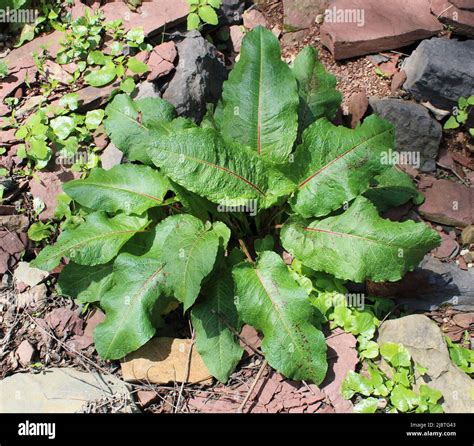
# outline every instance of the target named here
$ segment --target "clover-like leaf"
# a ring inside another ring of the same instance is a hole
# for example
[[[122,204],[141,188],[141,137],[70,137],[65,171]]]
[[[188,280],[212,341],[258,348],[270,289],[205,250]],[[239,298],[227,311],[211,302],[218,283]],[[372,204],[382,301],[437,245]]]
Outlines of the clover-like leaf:
[[[356,404],[355,404],[353,409],[354,413],[374,413],[376,412],[378,407],[379,401],[377,398],[369,397],[370,398],[365,398],[360,401]]]
[[[395,407],[395,408],[401,412],[407,412],[413,410],[420,402],[420,398],[414,391],[403,386],[399,384],[395,386],[391,392],[390,397],[390,401]]]
[[[380,346],[380,352],[383,358],[389,362],[393,367],[411,367],[411,356],[408,350],[401,344],[388,342]]]
[[[113,62],[109,60],[99,69],[88,74],[84,78],[85,82],[89,85],[96,87],[101,87],[106,85],[112,82],[116,77],[116,70],[115,66]]]

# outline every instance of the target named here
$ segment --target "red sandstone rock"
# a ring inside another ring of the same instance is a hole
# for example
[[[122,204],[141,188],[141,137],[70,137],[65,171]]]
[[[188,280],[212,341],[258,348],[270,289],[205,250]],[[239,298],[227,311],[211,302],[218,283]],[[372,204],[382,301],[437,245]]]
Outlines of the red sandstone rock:
[[[474,39],[474,3],[470,0],[466,0],[465,3],[471,2],[471,10],[463,9],[456,7],[456,3],[461,5],[461,1],[456,2],[455,0],[448,1],[444,0],[431,0],[431,7],[432,13],[438,17],[441,22],[447,25],[452,26],[455,32]]]
[[[348,58],[407,46],[419,40],[426,39],[439,33],[443,28],[439,22],[430,12],[430,0],[392,0],[388,2],[381,2],[377,0],[338,0],[337,7],[329,7],[330,15],[326,14],[325,21],[321,28],[321,41],[331,52],[336,60]],[[345,20],[339,23],[341,13],[345,15]]]

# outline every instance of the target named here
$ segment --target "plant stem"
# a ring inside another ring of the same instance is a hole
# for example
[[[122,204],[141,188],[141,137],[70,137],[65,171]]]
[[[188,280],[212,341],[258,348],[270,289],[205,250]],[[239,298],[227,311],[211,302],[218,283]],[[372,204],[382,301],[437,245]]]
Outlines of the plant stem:
[[[250,254],[248,249],[243,240],[244,239],[240,239],[238,240],[241,247],[249,262],[254,263],[255,263]]]

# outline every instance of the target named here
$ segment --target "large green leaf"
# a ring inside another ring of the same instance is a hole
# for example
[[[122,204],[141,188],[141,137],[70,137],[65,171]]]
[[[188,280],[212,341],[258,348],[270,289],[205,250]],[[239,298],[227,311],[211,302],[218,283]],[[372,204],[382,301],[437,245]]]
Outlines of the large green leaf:
[[[283,227],[281,237],[284,248],[310,268],[332,274],[341,279],[362,282],[367,279],[375,281],[398,281],[408,271],[412,271],[419,263],[424,255],[439,244],[440,239],[436,232],[425,225],[407,221],[402,223],[394,222],[380,218],[374,205],[364,197],[358,197],[346,212],[340,215],[310,222],[298,217],[289,220]]]
[[[130,161],[140,161],[146,164],[151,164],[147,154],[147,149],[153,140],[159,138],[161,134],[170,134],[179,129],[194,125],[189,121],[181,118],[175,119],[176,112],[173,106],[160,98],[146,98],[134,101],[127,95],[117,95],[114,99],[106,108],[107,117],[104,121],[104,125],[111,139],[112,143],[124,153]]]
[[[100,210],[113,213],[120,211],[130,214],[141,214],[149,208],[161,205],[164,197],[170,186],[167,180],[157,170],[150,167],[131,164],[125,164],[116,166],[109,170],[98,168],[92,170],[88,178],[68,182],[63,187],[64,192],[80,204],[94,210]]]
[[[196,337],[196,348],[211,374],[222,382],[226,382],[240,360],[244,351],[229,326],[236,332],[240,331],[239,319],[234,300],[234,285],[230,269],[221,268],[214,274],[209,282],[202,290],[203,300],[193,307],[191,314],[192,321]]]
[[[406,203],[411,200],[416,204],[421,204],[424,199],[423,195],[419,192],[410,177],[410,176],[394,167],[391,167],[374,179],[376,183],[373,187],[366,191],[364,195],[372,201],[380,212],[386,211],[391,208],[399,206]]]
[[[159,258],[164,265],[164,271],[167,277],[167,283],[173,291],[176,299],[183,303],[185,311],[192,306],[200,291],[202,281],[207,277],[214,267],[219,246],[226,246],[231,233],[223,223],[205,224],[200,220],[190,215],[176,215],[167,218],[156,227],[156,236],[153,246],[147,255]]]
[[[324,336],[314,325],[316,323],[314,309],[310,303],[306,292],[294,279],[280,256],[273,252],[267,251],[260,254],[257,265],[242,263],[234,267],[233,272],[236,289],[236,302],[239,315],[244,322],[263,332],[262,349],[270,365],[288,377],[297,380],[308,380],[318,384],[322,382],[326,374],[327,369],[326,356],[326,346]]]
[[[107,263],[117,255],[121,247],[136,233],[144,230],[149,223],[147,218],[130,216],[120,214],[112,218],[108,218],[106,212],[95,212],[87,217],[86,221],[77,228],[64,231],[53,246],[48,246],[42,250],[38,256],[31,264],[36,267],[48,271],[54,269],[59,263],[62,257],[68,257],[77,264],[93,266]]]
[[[62,269],[58,282],[58,289],[59,293],[78,300],[82,303],[87,303],[98,302],[105,293],[112,285],[112,271],[113,263],[111,262],[101,265],[92,266],[80,265],[71,262]]]
[[[376,116],[371,116],[365,120],[363,124],[354,130],[334,125],[325,119],[321,119],[309,127],[303,135],[303,141],[296,151],[294,162],[287,166],[288,174],[298,185],[298,191],[290,202],[296,212],[306,218],[324,216],[341,207],[368,189],[372,178],[390,167],[381,163],[381,155],[393,149],[394,143],[394,130],[392,125]]]
[[[266,208],[276,203],[278,198],[288,194],[294,190],[295,185],[285,178],[283,174],[252,152],[243,147],[235,151],[232,144],[224,142],[219,136],[216,131],[210,128],[206,129],[193,128],[184,130],[169,136],[162,136],[154,141],[148,152],[152,161],[166,175],[175,182],[188,190],[206,198],[213,202],[227,206],[244,206],[249,204],[249,200],[255,200],[260,208]]]
[[[312,47],[308,46],[299,53],[294,62],[292,70],[298,84],[298,90],[300,99],[299,114],[299,127],[301,133],[310,125],[320,118],[324,117],[330,120],[334,119],[338,109],[342,101],[342,94],[335,89],[337,81],[336,77],[326,72],[324,66],[318,59],[318,51]]]
[[[216,111],[216,121],[226,141],[236,141],[250,147],[267,160],[277,163],[286,163],[297,135],[297,111],[299,102],[296,81],[287,64],[281,60],[280,48],[278,40],[271,31],[259,26],[247,34],[243,41],[240,59],[230,74],[228,81],[224,83],[222,101]]]
[[[114,286],[101,298],[101,305],[107,316],[105,321],[97,326],[94,332],[94,338],[97,351],[103,359],[119,359],[142,346],[154,335],[156,330],[152,323],[153,309],[163,290],[165,282],[164,264],[160,260],[149,257],[139,257],[128,254],[120,254],[114,264]]]

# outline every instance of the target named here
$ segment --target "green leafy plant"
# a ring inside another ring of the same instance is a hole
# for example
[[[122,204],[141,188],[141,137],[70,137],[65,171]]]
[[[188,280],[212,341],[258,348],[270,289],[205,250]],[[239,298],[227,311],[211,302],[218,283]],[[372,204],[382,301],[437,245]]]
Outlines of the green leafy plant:
[[[380,346],[380,356],[385,360],[386,366],[383,372],[378,363],[371,360],[367,361],[365,369],[360,373],[350,371],[341,386],[341,394],[346,399],[350,399],[357,395],[358,400],[354,407],[354,412],[365,413],[374,413],[378,411],[410,413],[440,413],[444,411],[439,403],[442,397],[441,392],[424,384],[420,385],[418,393],[413,388],[415,381],[415,370],[419,375],[423,375],[427,372],[423,367],[413,363],[410,353],[402,344],[387,343]]]
[[[22,159],[26,158],[31,166],[40,169],[46,167],[53,155],[63,158],[65,164],[73,164],[73,170],[96,167],[98,163],[98,156],[94,154],[95,148],[92,144],[92,131],[96,130],[101,124],[104,116],[104,110],[92,110],[83,115],[71,112],[71,108],[77,108],[77,94],[69,94],[63,98],[61,102],[65,107],[49,107],[41,108],[27,119],[17,130],[15,137],[24,142],[19,146],[17,155]],[[83,153],[82,157],[77,155]]]
[[[7,77],[9,73],[8,67],[4,60],[0,60],[0,79]]]
[[[391,299],[349,294],[342,281],[324,273],[308,271],[307,269],[299,272],[302,277],[311,277],[311,290],[310,301],[322,316],[321,320],[322,324],[329,322],[331,328],[338,327],[357,337],[359,357],[363,359],[373,359],[379,356],[379,350],[378,345],[373,339],[380,324],[380,318],[388,316],[395,306]],[[356,298],[360,302],[349,302],[351,297]]]
[[[105,22],[103,14],[99,9],[93,13],[86,10],[85,15],[76,19],[68,26],[66,36],[55,60],[61,65],[75,63],[79,69],[74,72],[75,82],[82,76],[86,84],[96,87],[105,86],[118,79],[127,82],[124,91],[130,93],[135,87],[133,75],[139,75],[148,71],[147,65],[133,57],[134,51],[151,51],[151,46],[145,40],[144,28],[138,27],[125,32],[122,20]],[[113,41],[109,48],[105,49],[104,44],[106,35]],[[127,75],[127,70],[131,75]]]
[[[447,130],[456,129],[465,126],[468,124],[469,117],[474,113],[474,95],[466,99],[466,98],[461,97],[458,102],[458,106],[454,110],[452,115],[446,122],[443,128]],[[474,128],[466,128],[466,129],[470,136],[474,138]]]
[[[449,337],[445,337],[448,347],[451,359],[461,370],[468,374],[472,377],[474,377],[474,351],[453,342]]]
[[[28,230],[28,236],[31,240],[36,241],[40,241],[45,239],[51,236],[54,232],[54,226],[50,223],[37,222],[32,224]]]
[[[37,1],[27,0],[7,0],[0,3],[0,5],[6,3],[12,8],[17,9],[33,9],[39,12],[33,22],[24,24],[20,23],[10,24],[11,32],[20,32],[15,46],[18,47],[29,41],[33,40],[36,36],[53,29],[60,30],[64,30],[66,25],[70,21],[70,16],[66,9],[74,4],[74,0],[41,0]]]
[[[188,30],[196,29],[200,27],[202,23],[213,25],[217,25],[219,20],[216,11],[221,5],[221,0],[186,0],[190,7],[189,12],[187,19],[187,26]]]
[[[342,100],[335,88],[336,78],[326,73],[313,48],[308,47],[299,54],[291,68],[282,61],[278,41],[272,32],[258,26],[244,38],[240,59],[224,86],[221,100],[199,125],[177,116],[173,106],[157,97],[134,101],[126,95],[117,95],[106,109],[105,127],[114,145],[124,152],[129,162],[109,170],[93,169],[88,178],[65,183],[63,192],[89,212],[82,224],[63,231],[53,246],[45,246],[33,263],[36,267],[52,271],[64,257],[70,258],[59,279],[61,292],[81,301],[96,302],[106,312],[106,320],[96,328],[94,338],[98,352],[104,359],[118,359],[142,346],[153,337],[171,303],[190,313],[196,336],[196,346],[212,375],[225,382],[243,354],[235,334],[245,322],[263,333],[262,349],[270,365],[290,378],[322,383],[327,371],[325,338],[320,328],[322,315],[311,301],[313,270],[344,281],[397,280],[416,267],[426,252],[438,245],[440,236],[423,224],[411,222],[397,223],[381,219],[375,205],[364,195],[379,184],[377,179],[393,167],[382,163],[380,155],[394,147],[394,129],[389,123],[373,115],[354,131],[331,123]],[[301,264],[301,272],[283,262],[280,244]],[[388,185],[379,190],[378,199],[393,192]],[[355,322],[362,336],[367,332],[362,320]],[[406,202],[414,197],[409,187],[404,196]],[[83,278],[76,287],[74,277]]]

